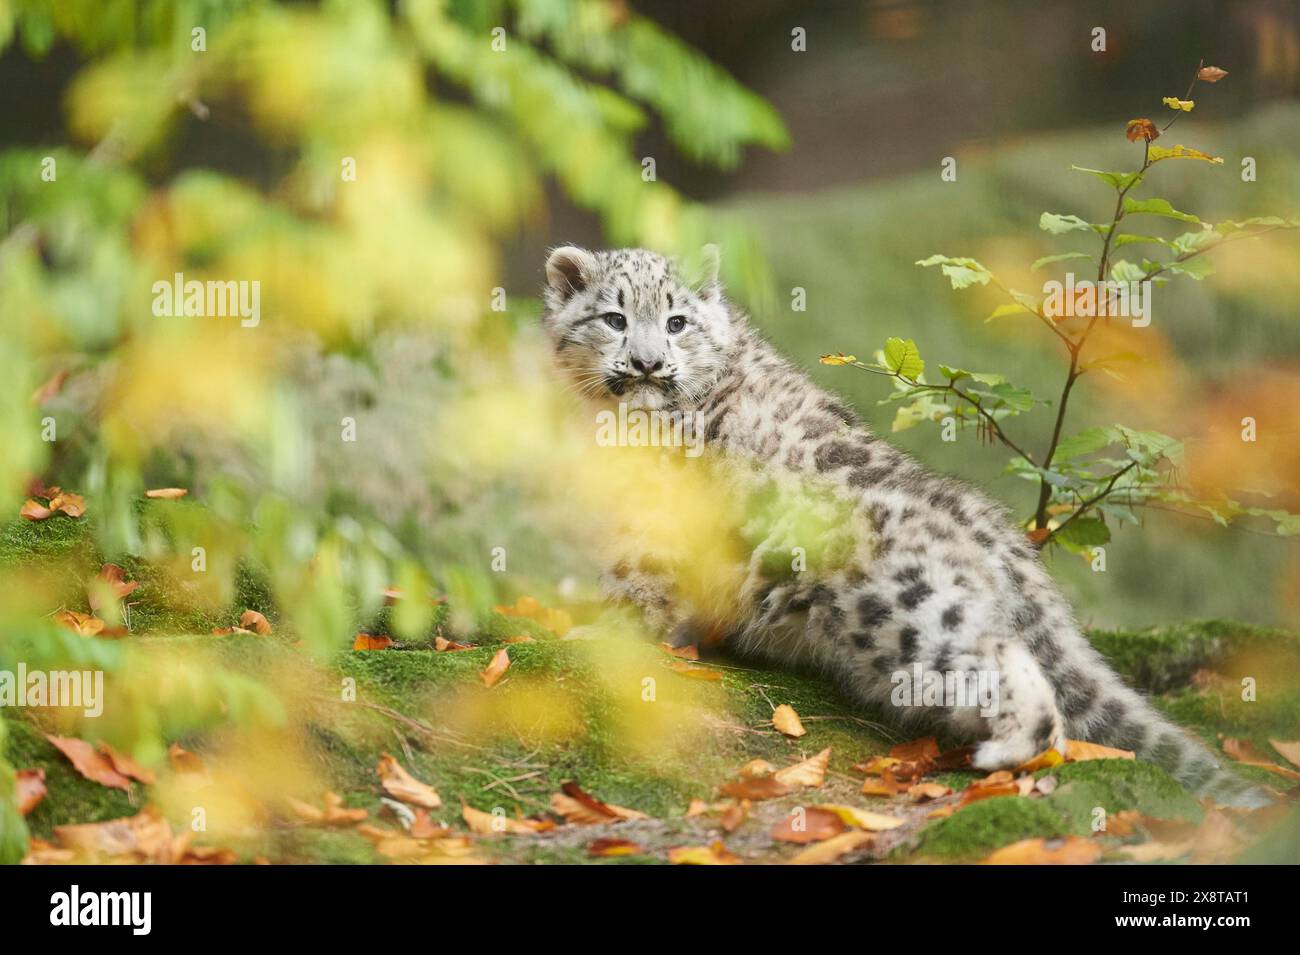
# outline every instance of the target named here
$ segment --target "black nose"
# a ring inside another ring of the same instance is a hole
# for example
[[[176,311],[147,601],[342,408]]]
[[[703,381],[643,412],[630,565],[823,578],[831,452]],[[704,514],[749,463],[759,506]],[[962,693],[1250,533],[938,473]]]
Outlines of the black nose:
[[[664,364],[662,359],[656,359],[651,363],[636,357],[631,357],[630,362],[633,368],[640,373],[647,376],[652,374],[660,370]]]

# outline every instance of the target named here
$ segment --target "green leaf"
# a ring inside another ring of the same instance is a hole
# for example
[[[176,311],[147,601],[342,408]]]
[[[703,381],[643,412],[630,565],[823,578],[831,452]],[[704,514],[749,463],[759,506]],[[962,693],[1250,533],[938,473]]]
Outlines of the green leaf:
[[[1120,435],[1114,428],[1100,426],[1087,429],[1060,441],[1053,458],[1055,462],[1068,461],[1080,456],[1098,451],[1120,440]]]
[[[1187,276],[1198,281],[1215,273],[1215,268],[1212,262],[1204,257],[1196,257],[1183,260],[1175,260],[1164,264],[1167,271]]]
[[[1147,274],[1147,270],[1126,260],[1121,259],[1114,262],[1111,269],[1111,277],[1114,281],[1126,283],[1143,281]]]
[[[924,372],[925,365],[914,340],[891,337],[885,342],[884,355],[884,366],[892,373],[914,381]]]
[[[1031,270],[1037,270],[1045,265],[1063,261],[1082,258],[1091,260],[1094,258],[1086,252],[1075,251],[1042,257],[1034,261],[1031,266]]]
[[[1160,198],[1152,198],[1141,200],[1125,197],[1124,202],[1124,210],[1126,214],[1150,214],[1190,222],[1200,222],[1199,218],[1194,215],[1181,212],[1173,208],[1167,200]]]
[[[1143,174],[1139,172],[1112,172],[1099,170],[1072,165],[1071,170],[1087,173],[1098,177],[1107,182],[1119,191],[1131,186]]]
[[[1120,234],[1115,237],[1112,242],[1112,247],[1116,249],[1121,248],[1127,245],[1141,243],[1151,244],[1170,245],[1169,241],[1160,237],[1136,235],[1134,234]]]
[[[1039,228],[1053,234],[1063,234],[1075,231],[1090,231],[1101,232],[1109,227],[1094,225],[1075,215],[1064,215],[1045,212],[1040,216]]]
[[[976,284],[985,285],[992,279],[992,273],[977,261],[971,258],[955,258],[937,254],[918,261],[914,264],[924,267],[940,265],[942,271],[950,280],[954,289],[960,290]]]
[[[1110,530],[1101,518],[1093,517],[1081,517],[1071,521],[1060,529],[1054,536],[1055,540],[1081,547],[1090,547],[1103,545],[1110,541],[1111,537]]]

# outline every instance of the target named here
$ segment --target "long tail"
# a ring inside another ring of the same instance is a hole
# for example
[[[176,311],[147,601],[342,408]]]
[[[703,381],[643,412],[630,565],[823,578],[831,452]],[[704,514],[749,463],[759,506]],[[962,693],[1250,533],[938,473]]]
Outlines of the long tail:
[[[1125,685],[1107,671],[1110,678],[1101,683],[1088,710],[1067,721],[1070,737],[1134,751],[1138,757],[1159,766],[1188,788],[1200,795],[1209,796],[1221,804],[1248,807],[1268,805],[1272,801],[1264,791],[1224,769],[1216,758],[1202,743],[1158,713],[1142,694]]]

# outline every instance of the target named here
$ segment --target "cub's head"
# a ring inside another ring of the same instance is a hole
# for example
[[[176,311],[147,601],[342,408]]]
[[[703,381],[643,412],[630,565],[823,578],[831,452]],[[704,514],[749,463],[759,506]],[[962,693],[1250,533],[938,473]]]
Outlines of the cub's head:
[[[687,407],[703,398],[718,380],[737,335],[740,319],[732,316],[717,280],[717,249],[708,250],[709,267],[704,281],[693,286],[679,278],[670,259],[643,249],[629,249],[594,252],[566,245],[553,251],[546,262],[545,313],[542,320],[561,370],[570,377],[579,393],[598,400],[624,402],[631,408],[660,409]]]

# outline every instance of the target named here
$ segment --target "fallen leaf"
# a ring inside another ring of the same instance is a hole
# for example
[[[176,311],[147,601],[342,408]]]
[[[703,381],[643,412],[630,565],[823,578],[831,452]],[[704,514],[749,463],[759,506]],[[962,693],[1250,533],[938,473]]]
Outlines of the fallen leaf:
[[[170,864],[233,864],[237,859],[231,850],[209,846],[191,846],[194,833],[187,830],[174,835],[167,821],[156,807],[148,804],[135,816],[97,823],[57,826],[53,831],[54,844],[33,838],[23,864],[97,864],[101,863]]]
[[[776,772],[776,767],[771,763],[762,759],[755,759],[746,763],[739,769],[738,774],[742,779],[760,779],[770,776]]]
[[[798,787],[820,787],[824,782],[832,748],[827,747],[814,756],[776,772],[772,778],[783,785]]]
[[[83,636],[95,636],[104,632],[106,627],[105,621],[93,615],[70,610],[63,609],[56,612],[53,616],[54,621],[66,628]]]
[[[121,567],[110,563],[105,563],[97,576],[88,589],[88,601],[92,611],[97,611],[101,603],[101,597],[106,595],[115,600],[121,600],[139,588],[139,582],[125,580],[125,573]]]
[[[573,626],[573,621],[568,613],[559,609],[543,607],[534,597],[520,596],[513,607],[495,606],[494,611],[503,615],[521,617],[531,619],[562,638]]]
[[[789,704],[781,704],[774,710],[772,720],[775,729],[787,737],[798,738],[805,735],[806,731],[796,711]]]
[[[490,688],[496,684],[510,666],[511,662],[507,649],[503,648],[495,653],[486,669],[479,675],[486,687]]]
[[[1040,838],[1022,840],[1000,848],[985,858],[981,864],[992,865],[1085,865],[1094,863],[1101,857],[1102,849],[1100,845],[1084,837],[1071,835],[1061,838],[1046,839]]]
[[[107,787],[120,789],[126,792],[130,791],[130,780],[115,768],[110,760],[84,740],[45,734],[47,741],[67,757],[74,767],[83,777]]]
[[[104,742],[99,742],[98,747],[99,751],[108,759],[114,770],[123,775],[148,785],[154,785],[156,778],[153,771],[141,766],[132,758],[120,753]]]
[[[612,838],[601,838],[592,841],[588,846],[586,854],[590,857],[620,857],[645,854],[645,850],[639,844],[627,840]]]
[[[241,628],[250,629],[261,635],[270,635],[272,631],[271,625],[265,616],[257,611],[246,609],[240,617],[239,624]]]
[[[424,807],[415,810],[414,817],[407,831],[413,838],[422,839],[444,838],[452,833],[450,826],[433,821]]]
[[[1269,743],[1278,753],[1290,762],[1296,765],[1300,765],[1300,741],[1281,741],[1270,738]]]
[[[562,792],[551,796],[551,808],[569,824],[587,825],[650,818],[638,811],[604,803],[583,791],[576,782],[568,781],[562,784]]]
[[[790,859],[789,863],[795,865],[816,865],[832,863],[848,853],[871,843],[875,839],[871,833],[858,830],[852,830],[833,837],[805,849]]]
[[[927,783],[923,782],[912,785],[908,790],[909,797],[915,802],[924,802],[952,794],[951,788],[940,784],[931,782]]]
[[[834,813],[844,822],[849,825],[860,829],[871,831],[885,831],[896,828],[905,824],[905,820],[890,816],[872,812],[859,808],[837,804],[818,804],[812,808]]]
[[[346,808],[342,796],[330,791],[325,793],[323,799],[325,808],[321,809],[291,797],[286,797],[286,801],[297,816],[305,821],[325,825],[351,825],[365,820],[368,815],[367,810],[361,808],[351,809]]]
[[[702,815],[708,812],[710,808],[708,804],[703,800],[698,798],[693,798],[689,804],[684,816],[688,818]]]
[[[1226,737],[1222,741],[1223,751],[1235,761],[1272,772],[1292,780],[1300,780],[1300,771],[1294,770],[1271,761],[1254,746],[1250,741]]]
[[[188,489],[180,488],[170,487],[166,488],[150,489],[145,491],[145,496],[151,499],[172,500],[176,500],[185,496],[188,494]]]
[[[15,775],[16,804],[21,815],[26,816],[38,805],[47,793],[45,782],[45,770],[40,768],[19,769]]]
[[[385,753],[380,756],[377,770],[383,789],[395,799],[412,806],[421,806],[427,808],[438,808],[443,804],[438,794],[431,786],[414,778],[390,755]]]
[[[1051,768],[1065,761],[1065,757],[1053,747],[1037,755],[1027,762],[1016,768],[1015,772],[1019,774],[1026,773],[1033,774],[1044,768]]]
[[[1217,83],[1219,80],[1228,75],[1228,71],[1222,69],[1216,66],[1205,66],[1198,69],[1197,79],[1211,83]]]
[[[44,505],[33,499],[27,499],[20,509],[20,517],[30,521],[38,521],[46,519],[53,515],[55,512]]]
[[[904,792],[909,788],[908,784],[900,783],[893,779],[892,773],[878,778],[867,778],[860,790],[859,794],[889,798]]]
[[[771,838],[776,841],[806,844],[825,840],[844,831],[845,825],[840,815],[831,811],[813,808],[797,807],[775,824],[770,831]]]
[[[741,860],[729,851],[722,842],[716,840],[707,846],[699,847],[679,847],[670,849],[668,855],[669,862],[673,864],[686,865],[737,865],[742,864]]]
[[[758,801],[775,798],[786,795],[794,791],[794,787],[781,782],[772,776],[758,778],[746,779],[721,785],[718,790],[724,795],[737,799],[743,799]]]
[[[678,647],[665,642],[660,642],[659,647],[672,656],[687,660],[698,661],[699,657],[698,645],[694,644]]]
[[[169,764],[174,771],[180,773],[198,773],[205,772],[205,767],[201,758],[196,754],[185,749],[175,742],[168,747],[168,756]]]
[[[519,834],[531,835],[554,828],[555,823],[545,820],[537,820],[509,817],[504,811],[491,813],[482,811],[466,804],[462,808],[462,817],[472,832],[482,835]]]
[[[1064,758],[1068,762],[1075,762],[1099,759],[1119,759],[1132,760],[1136,758],[1133,751],[1122,750],[1084,741],[1072,740],[1067,740],[1067,751]]]
[[[724,831],[731,833],[740,827],[748,816],[751,808],[751,801],[747,799],[734,800],[723,810],[720,822]]]
[[[396,642],[387,635],[374,635],[363,633],[357,633],[354,638],[352,649],[356,651],[382,650],[393,646]]]
[[[931,762],[940,755],[940,749],[934,737],[926,737],[896,745],[890,749],[889,756],[902,762]]]
[[[477,645],[460,643],[439,636],[435,638],[435,650],[439,652],[454,652],[475,649]],[[520,638],[510,638],[506,643],[517,642]],[[533,638],[526,638],[530,641]]]
[[[213,628],[211,632],[213,636],[224,636],[236,633],[250,635],[255,635],[253,631],[240,627],[236,626],[234,627],[229,627]]]

